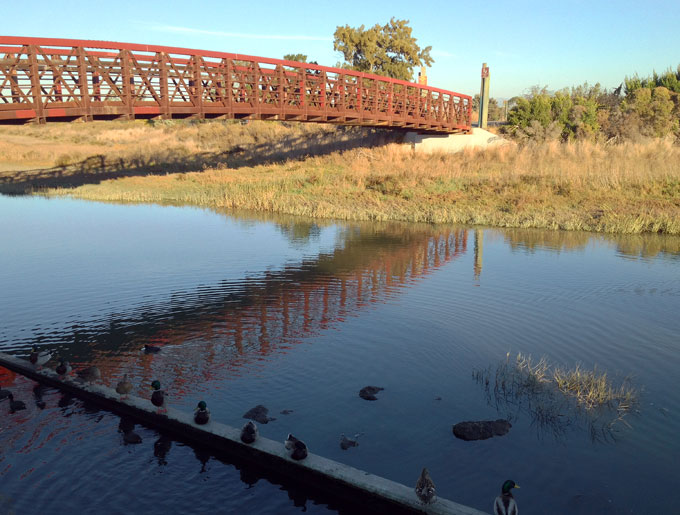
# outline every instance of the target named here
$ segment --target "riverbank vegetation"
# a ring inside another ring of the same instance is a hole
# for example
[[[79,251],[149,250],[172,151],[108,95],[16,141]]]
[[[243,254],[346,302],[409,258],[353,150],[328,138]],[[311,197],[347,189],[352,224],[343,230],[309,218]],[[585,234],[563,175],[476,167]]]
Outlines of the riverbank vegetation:
[[[101,201],[179,203],[212,207],[246,209],[317,217],[357,220],[396,220],[416,222],[477,224],[504,227],[529,227],[621,233],[651,232],[680,235],[680,149],[668,137],[610,145],[584,140],[507,146],[455,154],[414,154],[406,147],[396,144],[397,135],[388,131],[272,122],[150,123],[139,121],[9,127],[0,127],[0,191],[7,193],[33,193],[70,196]]]
[[[593,86],[586,84],[551,92],[544,88],[535,87],[527,95],[511,99],[507,119],[508,125],[503,128],[504,132],[519,141],[532,141],[537,142],[553,140],[572,141],[576,139],[613,143],[642,141],[647,138],[670,138],[678,141],[680,137],[680,66],[675,71],[670,69],[660,74],[655,73],[642,79],[638,76],[626,77],[618,88],[608,91],[597,84]]]

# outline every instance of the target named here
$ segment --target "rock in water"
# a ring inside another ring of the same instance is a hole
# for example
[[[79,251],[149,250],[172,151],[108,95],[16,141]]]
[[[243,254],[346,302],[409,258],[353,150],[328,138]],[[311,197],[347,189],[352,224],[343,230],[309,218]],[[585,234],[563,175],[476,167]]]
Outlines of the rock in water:
[[[273,421],[277,419],[268,416],[268,409],[262,405],[258,405],[244,414],[243,418],[255,420],[257,422],[262,424],[266,424],[270,421]]]
[[[373,401],[377,400],[376,394],[385,389],[381,387],[371,386],[366,386],[360,390],[359,395],[362,399]]]
[[[502,436],[508,433],[512,426],[509,421],[503,419],[499,419],[494,421],[467,421],[458,423],[453,426],[453,433],[457,438],[468,441],[488,439],[494,436]]]

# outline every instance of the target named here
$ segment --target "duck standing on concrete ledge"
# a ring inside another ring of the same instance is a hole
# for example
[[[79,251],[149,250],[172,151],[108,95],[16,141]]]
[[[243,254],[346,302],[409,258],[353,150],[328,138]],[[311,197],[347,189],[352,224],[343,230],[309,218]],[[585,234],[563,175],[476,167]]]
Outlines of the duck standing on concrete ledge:
[[[258,437],[258,432],[256,424],[252,421],[248,421],[242,428],[240,437],[242,442],[249,444],[253,443]]]
[[[157,413],[167,412],[167,409],[165,407],[166,393],[161,389],[161,385],[158,380],[154,380],[151,384],[151,388],[154,390],[151,397],[151,401],[154,406],[158,407]]]
[[[128,379],[125,373],[123,379],[117,384],[116,388],[116,392],[121,396],[119,400],[126,400],[133,388],[132,384]]]
[[[307,447],[302,441],[295,437],[291,434],[289,434],[284,442],[285,448],[290,451],[292,451],[290,455],[292,459],[297,460],[301,460],[307,457],[308,453]]]
[[[72,369],[69,362],[60,357],[60,362],[58,366],[57,366],[55,370],[58,375],[63,376],[71,373]]]
[[[430,476],[427,468],[423,468],[420,476],[416,483],[415,490],[416,494],[420,501],[426,504],[432,503],[436,500],[435,491],[435,486]]]
[[[41,369],[44,364],[48,362],[51,357],[51,352],[47,350],[38,351],[37,347],[34,345],[31,353],[29,357],[29,361],[39,370]]]
[[[511,491],[514,488],[521,488],[511,480],[506,480],[502,486],[502,493],[495,499],[494,506],[494,515],[518,515],[518,508]]]
[[[207,405],[204,401],[200,401],[195,409],[194,420],[196,424],[203,425],[208,423],[210,417],[210,413],[208,409],[207,410]]]
[[[77,371],[78,378],[83,381],[91,383],[98,380],[101,380],[101,373],[97,366],[92,366],[81,370]]]

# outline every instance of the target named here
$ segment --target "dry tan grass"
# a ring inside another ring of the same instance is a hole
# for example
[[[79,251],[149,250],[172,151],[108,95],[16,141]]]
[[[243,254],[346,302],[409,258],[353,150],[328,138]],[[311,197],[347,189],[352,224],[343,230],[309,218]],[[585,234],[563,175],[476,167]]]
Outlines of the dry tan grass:
[[[680,148],[664,140],[608,146],[586,142],[497,147],[481,151],[470,150],[457,154],[415,155],[394,144],[354,149],[364,136],[360,131],[337,131],[334,127],[257,122],[245,125],[236,123],[156,124],[106,122],[41,128],[1,128],[2,143],[0,157],[9,156],[14,171],[9,172],[9,184],[33,185],[27,169],[52,158],[51,165],[63,171],[63,186],[40,192],[50,195],[68,195],[97,200],[190,203],[215,207],[250,209],[327,218],[473,224],[522,228],[533,227],[618,233],[653,232],[680,235]],[[75,188],[67,181],[71,173],[92,174],[97,180],[81,180]],[[355,144],[334,150],[353,137]]]

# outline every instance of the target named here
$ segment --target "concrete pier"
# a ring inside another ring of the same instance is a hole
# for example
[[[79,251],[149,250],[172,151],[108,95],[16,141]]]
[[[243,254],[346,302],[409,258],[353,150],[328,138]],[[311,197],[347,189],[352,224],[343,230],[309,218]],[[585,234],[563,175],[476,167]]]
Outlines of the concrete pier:
[[[304,484],[361,507],[358,511],[365,512],[398,514],[403,513],[422,513],[447,515],[485,515],[481,511],[441,498],[431,505],[423,505],[416,497],[413,486],[407,486],[311,453],[302,461],[291,460],[283,443],[260,437],[252,444],[244,444],[240,439],[240,430],[212,420],[206,425],[194,424],[192,413],[187,413],[168,407],[166,413],[159,414],[149,400],[133,396],[121,401],[114,388],[98,384],[88,384],[72,378],[60,376],[50,369],[45,368],[38,370],[27,361],[0,352],[0,365],[47,386],[56,388],[121,415],[135,418],[143,424],[177,436],[181,439],[245,460],[264,469],[286,477],[295,482]]]
[[[514,143],[488,131],[480,128],[473,128],[469,134],[433,135],[421,134],[414,132],[409,132],[405,135],[404,144],[411,148],[416,152],[431,153],[439,152],[442,153],[454,153],[463,151],[472,148],[485,148],[503,145],[514,145]]]

